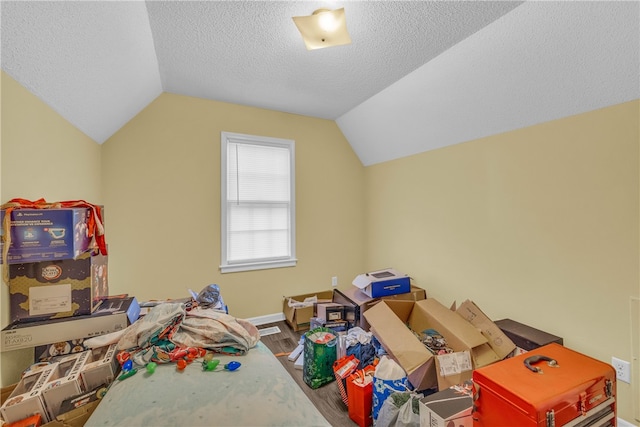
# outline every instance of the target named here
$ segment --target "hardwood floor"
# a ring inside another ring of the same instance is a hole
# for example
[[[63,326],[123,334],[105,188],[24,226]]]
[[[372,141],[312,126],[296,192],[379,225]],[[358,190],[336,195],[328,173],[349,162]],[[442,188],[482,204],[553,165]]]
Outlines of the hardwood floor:
[[[347,406],[343,402],[341,398],[337,383],[334,381],[318,388],[319,389],[313,389],[304,382],[302,376],[302,370],[294,368],[294,363],[288,360],[287,356],[279,356],[278,358],[283,366],[313,403],[329,422],[334,427],[354,427],[358,425],[349,418]],[[293,331],[285,321],[273,323],[258,326],[261,329],[276,326],[282,331],[276,334],[263,336],[261,340],[274,354],[291,352],[296,348],[301,336],[307,331],[297,332]]]

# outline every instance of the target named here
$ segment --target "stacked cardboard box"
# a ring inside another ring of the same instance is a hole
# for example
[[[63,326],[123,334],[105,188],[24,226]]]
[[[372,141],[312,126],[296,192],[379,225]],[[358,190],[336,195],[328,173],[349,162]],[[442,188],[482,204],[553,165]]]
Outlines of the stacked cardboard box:
[[[135,297],[129,297],[121,298],[106,298],[104,308],[112,307],[109,301],[117,300],[119,309],[115,311],[98,309],[91,315],[69,317],[36,322],[20,322],[11,324],[0,331],[0,351],[9,351],[26,348],[33,348],[39,358],[44,350],[41,346],[46,346],[51,356],[72,353],[77,343],[84,339],[122,330],[138,319],[140,312],[140,307]]]
[[[65,402],[88,390],[84,382],[105,384],[113,380],[117,366],[113,348],[105,347],[104,352],[86,351],[80,344],[84,339],[124,329],[139,318],[140,309],[135,298],[124,295],[117,298],[109,298],[107,255],[96,248],[94,222],[98,216],[90,207],[77,208],[15,209],[10,212],[8,235],[1,235],[0,250],[6,248],[8,253],[3,259],[8,276],[10,318],[11,324],[0,331],[0,350],[4,351],[45,346],[49,363],[39,370],[37,364],[24,374],[21,380],[2,396],[5,401],[0,408],[1,419],[9,423],[20,421],[35,413],[39,419],[38,423],[57,422]],[[101,207],[96,207],[99,217],[103,217]],[[8,213],[2,209],[0,216],[2,220]]]
[[[117,353],[117,344],[110,345],[90,350],[91,354],[91,360],[84,364],[80,374],[84,390],[86,391],[91,390],[103,384],[110,384],[114,379],[120,367],[116,357]]]
[[[89,359],[91,355],[89,351],[74,354],[58,359],[56,371],[45,387],[42,393],[46,406],[49,418],[51,420],[55,419],[60,412],[61,406],[64,400],[82,393],[84,389],[81,382],[80,373],[86,363]]]
[[[91,314],[97,307],[100,301],[100,297],[105,297],[108,292],[107,275],[107,257],[91,250],[82,254],[74,259],[60,259],[17,264],[10,264],[9,269],[9,281],[11,322],[22,322],[37,321]]]
[[[50,421],[49,415],[47,411],[42,393],[45,388],[57,371],[57,363],[47,365],[41,369],[28,372],[25,374],[0,408],[0,412],[4,421],[8,423],[12,423],[26,418],[34,414],[39,414],[45,422]]]
[[[39,209],[16,209],[10,212],[10,227],[8,236],[2,235],[0,242],[0,250],[4,247],[5,242],[10,236],[10,241],[6,262],[8,263],[11,322],[35,321],[89,314],[96,308],[100,297],[108,296],[108,277],[107,256],[97,250],[89,233],[91,213],[91,208]],[[1,210],[0,218],[4,219],[7,211]]]
[[[11,242],[8,253],[8,264],[15,264],[62,259],[73,259],[79,256],[90,248],[93,239],[88,235],[90,216],[90,208],[46,209],[21,209],[12,210],[10,221],[10,238]],[[6,210],[0,210],[0,222],[4,221]],[[0,249],[3,249],[6,236],[2,235]]]
[[[80,426],[97,404],[89,406],[82,410],[76,411],[84,404],[96,398],[101,398],[107,387],[114,379],[119,369],[116,357],[116,343],[103,347],[57,358],[47,365],[34,365],[33,369],[27,372],[19,383],[2,390],[0,413],[4,422],[13,423],[29,420],[34,415],[48,427],[57,426]]]

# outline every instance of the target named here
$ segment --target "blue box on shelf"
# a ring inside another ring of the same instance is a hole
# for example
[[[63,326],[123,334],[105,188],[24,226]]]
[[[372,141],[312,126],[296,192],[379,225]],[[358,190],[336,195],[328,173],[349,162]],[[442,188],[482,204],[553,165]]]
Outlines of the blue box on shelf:
[[[406,293],[411,291],[410,277],[391,268],[358,275],[352,283],[368,296],[374,298]]]

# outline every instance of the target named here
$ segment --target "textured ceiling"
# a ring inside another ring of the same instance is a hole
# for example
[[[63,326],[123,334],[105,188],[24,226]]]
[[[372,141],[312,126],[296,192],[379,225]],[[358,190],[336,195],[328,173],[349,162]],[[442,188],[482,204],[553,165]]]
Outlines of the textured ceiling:
[[[491,2],[344,2],[347,24],[353,43],[349,45],[308,52],[291,17],[311,14],[314,10],[327,6],[327,2],[148,2],[147,6],[164,91],[255,106],[323,118],[335,119],[515,7],[519,3]]]
[[[1,68],[99,144],[105,141],[163,91],[335,120],[364,164],[372,164],[625,101],[640,98],[639,2],[618,2],[366,1],[322,2],[298,1],[14,1],[0,2]],[[344,7],[353,44],[307,52],[291,17],[310,14],[314,9]]]
[[[369,165],[593,110],[640,98],[640,2],[529,1],[518,7],[489,26],[466,39],[337,119],[338,125],[364,164]]]
[[[0,5],[1,57],[3,70],[99,144],[103,142],[163,92],[145,2],[64,1],[20,2],[1,1]]]

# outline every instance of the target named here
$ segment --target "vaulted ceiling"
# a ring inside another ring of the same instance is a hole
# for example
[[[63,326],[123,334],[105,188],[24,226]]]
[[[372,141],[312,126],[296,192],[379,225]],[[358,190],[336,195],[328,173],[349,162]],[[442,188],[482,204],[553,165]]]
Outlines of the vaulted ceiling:
[[[163,92],[167,92],[335,120],[364,165],[369,165],[640,98],[640,2],[526,1],[176,1],[1,1],[1,68],[97,143],[102,143]],[[315,9],[344,7],[352,44],[307,52],[291,17],[311,14]]]

